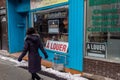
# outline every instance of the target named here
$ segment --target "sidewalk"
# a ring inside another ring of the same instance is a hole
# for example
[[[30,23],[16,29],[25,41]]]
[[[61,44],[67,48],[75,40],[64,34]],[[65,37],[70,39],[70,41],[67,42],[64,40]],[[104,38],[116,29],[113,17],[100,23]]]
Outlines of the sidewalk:
[[[0,58],[0,80],[31,80],[31,74],[27,71],[29,70],[26,70],[17,66],[16,65],[15,67],[16,63],[6,60]],[[43,75],[39,74],[38,75],[45,80],[56,80],[56,79]]]
[[[91,74],[87,73],[83,73],[83,76],[91,80],[113,80],[115,79],[108,78],[103,76]]]
[[[83,73],[82,76],[90,80],[114,80],[112,79],[103,77],[103,76],[96,75],[85,73]],[[22,53],[18,53],[10,54],[6,51],[2,50],[0,50],[0,54],[6,56],[14,58],[18,58],[18,56]],[[43,72],[39,74],[48,75],[46,76],[57,78],[57,76],[47,73]],[[26,55],[23,59],[27,61],[28,59]],[[57,80],[59,80],[58,78]],[[61,80],[61,79],[60,78],[60,80]]]
[[[0,54],[6,56],[14,58],[18,58],[21,53],[21,52],[16,53],[12,54],[9,53],[5,50],[0,50]],[[23,59],[27,61],[28,59],[26,55]]]
[[[0,80],[30,80],[31,76],[28,72],[29,71],[13,66],[15,67],[12,66],[0,63]]]
[[[31,74],[28,72],[27,67],[26,65],[22,66],[20,66],[20,65],[16,67],[15,65],[19,65],[15,63],[19,63],[16,61],[18,56],[19,56],[20,53],[12,54],[7,53],[9,52],[3,51],[0,50],[0,80],[31,80],[30,77],[31,79]],[[38,71],[38,75],[39,75],[45,80],[66,80],[66,79],[58,77],[52,74],[48,73],[44,71],[40,71],[39,73]],[[2,55],[2,59],[1,57]]]

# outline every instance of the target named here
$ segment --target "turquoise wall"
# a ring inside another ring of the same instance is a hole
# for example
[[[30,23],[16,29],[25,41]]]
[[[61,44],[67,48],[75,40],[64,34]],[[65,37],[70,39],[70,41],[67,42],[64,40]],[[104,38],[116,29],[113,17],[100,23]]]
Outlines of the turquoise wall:
[[[16,11],[19,12],[28,12],[30,9],[30,0],[17,0],[17,6]]]
[[[70,68],[71,68],[81,71],[83,70],[83,62],[84,46],[84,0],[69,0],[69,57],[70,55],[69,60],[69,64]]]
[[[7,0],[6,2],[7,6],[7,10],[8,22],[8,36],[9,48],[9,52],[12,53],[21,51],[23,48],[25,34],[26,28],[26,24],[27,26],[26,20],[29,20],[27,19],[28,13],[26,12],[28,9],[23,12],[24,11],[20,9],[20,5],[17,4],[19,3],[18,0],[17,1],[13,0]],[[27,4],[24,4],[22,3],[21,7],[24,9],[23,7],[25,6],[22,6]],[[30,3],[29,5],[26,5],[29,7]],[[28,0],[26,1],[30,2]]]

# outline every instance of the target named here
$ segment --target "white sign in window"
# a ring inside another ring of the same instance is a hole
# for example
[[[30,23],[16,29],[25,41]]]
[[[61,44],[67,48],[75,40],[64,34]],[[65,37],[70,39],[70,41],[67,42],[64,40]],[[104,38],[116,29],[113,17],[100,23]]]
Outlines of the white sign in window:
[[[60,52],[67,53],[68,49],[68,42],[63,42],[55,41],[47,40],[47,42],[45,48],[51,50]]]
[[[49,20],[48,23],[48,33],[59,33],[59,20]]]

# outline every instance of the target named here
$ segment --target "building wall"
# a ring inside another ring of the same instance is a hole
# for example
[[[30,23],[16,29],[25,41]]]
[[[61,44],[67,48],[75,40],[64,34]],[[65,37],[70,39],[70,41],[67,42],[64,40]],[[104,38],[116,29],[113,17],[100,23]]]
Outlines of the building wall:
[[[9,48],[9,52],[12,53],[18,52],[23,50],[24,39],[26,31],[28,17],[28,13],[27,13],[26,9],[29,10],[29,5],[28,5],[27,4],[23,2],[23,3],[18,2],[20,1],[11,0],[7,0],[6,4],[7,2],[7,9],[8,15],[7,13],[8,19],[8,34]],[[28,7],[27,9],[26,7],[27,5]],[[27,0],[28,2],[29,3],[29,0]],[[26,5],[26,6],[24,6],[22,5]],[[26,0],[25,1],[26,3]],[[18,5],[19,4],[21,5]],[[20,7],[22,8],[19,8]]]
[[[8,50],[8,39],[7,26],[7,20],[6,17],[7,19],[6,12],[6,4],[5,0],[0,0],[0,49],[7,50]],[[3,19],[4,19],[4,20],[3,21]]]
[[[69,8],[69,22],[70,20],[69,29],[69,50],[68,55],[69,55],[68,59],[69,63],[67,67],[77,70],[82,71],[83,69],[83,7],[84,9],[83,4],[84,0],[69,0],[69,4],[67,5],[71,6]],[[12,52],[17,52],[21,50],[22,50],[23,46],[24,38],[24,30],[26,29],[25,27],[21,27],[17,26],[21,21],[25,21],[26,17],[25,19],[24,13],[28,12],[27,13],[27,14],[32,11],[35,12],[32,10],[29,10],[29,5],[31,4],[25,4],[30,2],[28,1],[30,0],[20,0],[20,2],[17,2],[17,0],[16,1],[12,0],[7,0],[8,6],[7,5],[8,9],[8,22],[9,28],[8,26],[9,34],[9,51]],[[58,6],[62,6],[62,2],[61,4],[57,4],[49,6],[48,6],[41,8],[35,9],[33,10],[37,11],[48,9],[48,7],[51,8]],[[49,56],[53,55],[54,51],[49,52],[47,51],[49,55]],[[29,24],[32,22],[28,22]],[[31,16],[30,14],[29,17]],[[53,57],[52,58],[53,60]]]
[[[6,3],[5,0],[0,0],[0,7],[6,7]]]
[[[120,64],[119,63],[109,62],[97,60],[89,59],[85,58],[84,61],[84,72],[93,74],[98,75],[104,76],[107,77],[112,78],[116,80],[120,80]]]

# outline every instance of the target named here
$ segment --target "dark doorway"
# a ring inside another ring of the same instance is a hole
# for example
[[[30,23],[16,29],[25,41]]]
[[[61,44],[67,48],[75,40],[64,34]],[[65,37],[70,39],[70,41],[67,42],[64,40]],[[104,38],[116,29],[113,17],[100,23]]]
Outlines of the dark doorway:
[[[0,28],[0,33],[1,37],[0,35],[1,40],[0,38],[1,49],[4,50],[8,50],[8,36],[7,23],[6,15],[0,15],[0,26],[1,30]]]
[[[2,48],[2,34],[1,25],[1,21],[0,23],[0,51]]]

